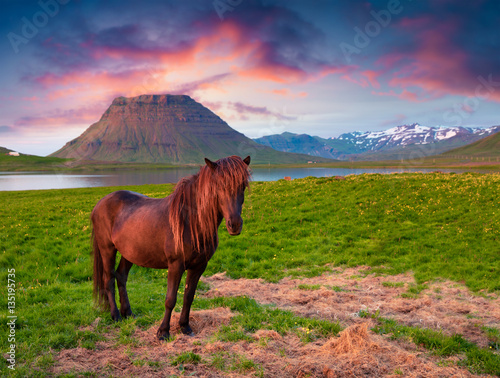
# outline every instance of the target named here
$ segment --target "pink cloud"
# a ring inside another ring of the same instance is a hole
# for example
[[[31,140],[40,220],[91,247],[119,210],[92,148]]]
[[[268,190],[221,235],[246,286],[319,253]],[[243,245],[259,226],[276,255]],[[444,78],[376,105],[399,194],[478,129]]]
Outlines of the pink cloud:
[[[351,67],[322,64],[312,64],[307,69],[302,67],[296,62],[291,63],[277,57],[275,49],[271,43],[258,38],[249,38],[247,27],[230,20],[215,24],[197,39],[166,48],[154,47],[120,46],[103,46],[90,39],[80,45],[94,60],[99,62],[101,69],[89,68],[78,68],[62,74],[46,73],[30,80],[48,89],[47,99],[54,100],[86,91],[94,93],[107,92],[121,93],[123,95],[135,95],[155,91],[169,91],[182,86],[182,74],[172,86],[160,85],[157,84],[173,72],[197,72],[198,77],[203,76],[201,61],[204,66],[215,67],[223,65],[224,69],[233,74],[232,83],[238,79],[286,84],[304,83],[321,79],[327,75],[347,73]],[[198,86],[198,90],[207,90],[211,89],[224,92],[224,87],[219,83],[205,83]],[[156,69],[155,75],[160,80],[146,80],[152,76],[147,67],[143,68],[147,62],[148,66],[161,67]],[[104,68],[126,66],[134,66],[128,70]],[[302,92],[300,96],[305,97],[308,93]],[[148,84],[144,84],[145,81],[153,82]]]
[[[393,118],[388,120],[381,123],[381,126],[385,127],[392,126],[401,125],[407,118],[407,116],[403,114],[398,114],[393,117]]]
[[[377,79],[382,73],[377,71],[371,70],[367,70],[357,73],[346,74],[340,77],[345,80],[361,86],[361,87],[366,88],[370,86],[376,89],[380,89],[380,84]],[[355,76],[360,75],[360,78]]]
[[[308,96],[308,93],[303,91],[296,93],[292,92],[289,88],[284,88],[282,89],[277,89],[269,91],[268,92],[278,96],[290,98],[304,98]]]
[[[269,110],[267,107],[258,107],[250,105],[245,104],[240,102],[228,102],[227,104],[231,107],[240,115],[241,119],[248,119],[248,114],[263,116],[267,118],[269,117],[274,118],[280,120],[289,121],[294,120],[298,117],[293,116],[289,116],[281,113]]]
[[[419,31],[424,27],[425,27],[432,23],[433,21],[431,17],[426,15],[421,16],[412,18],[408,17],[402,17],[399,21],[395,23],[395,27],[408,31],[412,32]]]
[[[426,99],[420,96],[413,92],[404,89],[399,93],[398,93],[393,90],[392,90],[385,92],[380,92],[372,91],[371,93],[376,96],[385,96],[394,97],[408,101],[413,102],[417,102],[415,103],[426,101]]]
[[[65,110],[58,109],[42,114],[22,117],[14,122],[15,126],[20,128],[41,129],[47,130],[50,129],[60,129],[61,126],[75,125],[88,124],[93,123],[98,121],[105,109],[106,105],[98,103],[91,106],[87,106],[75,109]]]
[[[367,70],[360,73],[364,76],[365,76],[373,88],[379,89],[380,88],[380,84],[377,80],[377,79],[381,74],[382,73],[375,71],[371,70]]]
[[[459,24],[451,19],[443,22],[435,28],[424,28],[429,21],[427,17],[413,20],[403,19],[398,25],[402,28],[406,28],[420,31],[416,35],[417,48],[412,51],[392,53],[378,59],[376,65],[382,66],[390,76],[387,80],[388,86],[395,89],[384,92],[373,92],[377,95],[388,95],[414,102],[426,101],[450,95],[469,96],[476,96],[477,88],[480,83],[475,72],[471,72],[468,65],[469,57],[462,48],[453,44],[451,36],[455,34]],[[500,93],[496,92],[489,94],[489,100],[500,101]]]

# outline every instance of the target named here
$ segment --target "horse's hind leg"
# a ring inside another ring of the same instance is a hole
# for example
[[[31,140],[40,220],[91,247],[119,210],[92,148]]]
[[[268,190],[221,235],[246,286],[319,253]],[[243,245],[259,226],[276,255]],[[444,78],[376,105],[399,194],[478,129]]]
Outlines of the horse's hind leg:
[[[110,310],[111,316],[113,320],[117,321],[121,319],[119,311],[116,304],[115,295],[115,271],[116,255],[117,251],[114,247],[103,253],[101,252],[102,256],[103,268],[103,277],[105,290],[108,297],[108,301],[110,306]]]
[[[116,276],[119,293],[120,299],[120,312],[122,317],[126,318],[130,316],[134,316],[132,312],[126,288],[126,283],[128,278],[128,274],[133,264],[121,256],[120,262],[118,268],[116,272]]]

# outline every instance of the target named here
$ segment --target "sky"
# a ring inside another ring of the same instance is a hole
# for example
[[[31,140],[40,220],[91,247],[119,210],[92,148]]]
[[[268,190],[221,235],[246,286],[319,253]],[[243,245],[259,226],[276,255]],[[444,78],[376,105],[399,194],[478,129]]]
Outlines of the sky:
[[[500,124],[500,2],[496,0],[432,0],[338,1],[316,0],[186,0],[182,1],[78,0],[0,0],[0,145],[24,153],[44,156],[57,150],[98,120],[116,96],[134,97],[143,94],[185,94],[202,103],[235,129],[252,138],[288,131],[332,138],[351,131],[378,131],[404,124],[419,123],[426,126],[486,127]]]

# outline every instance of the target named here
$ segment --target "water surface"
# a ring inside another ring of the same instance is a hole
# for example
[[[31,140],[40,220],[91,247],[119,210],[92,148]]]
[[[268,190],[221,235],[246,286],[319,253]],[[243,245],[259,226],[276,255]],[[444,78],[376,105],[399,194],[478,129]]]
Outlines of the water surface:
[[[29,190],[75,188],[131,185],[176,183],[183,177],[196,173],[199,168],[174,168],[161,170],[103,171],[87,173],[64,172],[0,172],[0,191]],[[374,173],[379,173],[383,174],[409,172],[431,172],[437,169],[360,169],[338,168],[312,168],[254,168],[252,177],[253,181],[276,181],[287,176],[293,179],[302,178],[310,176],[319,177],[344,176],[353,174]],[[461,173],[467,170],[441,170],[439,171]]]

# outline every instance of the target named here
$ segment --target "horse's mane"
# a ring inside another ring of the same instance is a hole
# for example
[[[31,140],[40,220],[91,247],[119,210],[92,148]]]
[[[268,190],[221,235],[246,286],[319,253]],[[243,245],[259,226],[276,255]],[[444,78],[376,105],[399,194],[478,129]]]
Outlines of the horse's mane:
[[[176,186],[172,194],[169,212],[169,221],[173,234],[176,251],[184,251],[183,236],[186,230],[190,231],[192,247],[199,252],[203,247],[213,248],[217,240],[218,201],[226,197],[234,196],[239,188],[248,186],[250,174],[247,164],[238,156],[231,156],[217,161],[214,168],[204,165],[197,174],[182,179]]]

